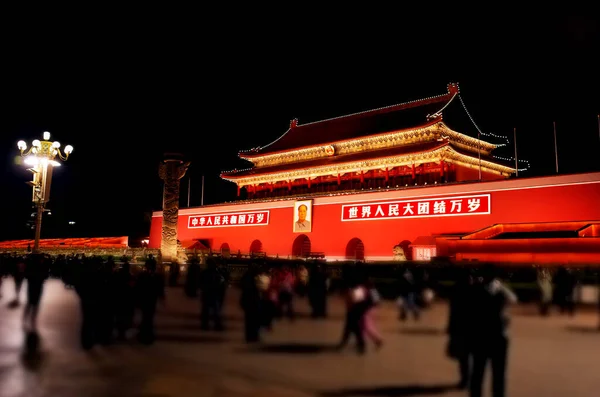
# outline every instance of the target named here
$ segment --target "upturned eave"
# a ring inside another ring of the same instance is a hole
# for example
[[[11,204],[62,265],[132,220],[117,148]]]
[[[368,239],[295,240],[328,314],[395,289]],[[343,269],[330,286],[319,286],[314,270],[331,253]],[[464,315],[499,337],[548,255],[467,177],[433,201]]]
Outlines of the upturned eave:
[[[323,176],[336,176],[351,173],[367,172],[373,170],[383,170],[396,167],[418,165],[425,163],[444,161],[457,164],[471,168],[480,168],[484,171],[507,177],[515,172],[515,169],[468,153],[461,153],[448,144],[431,151],[368,159],[359,161],[352,161],[325,165],[302,169],[295,169],[278,172],[269,172],[261,173],[259,169],[252,169],[245,171],[253,174],[235,175],[220,175],[223,179],[236,183],[239,187],[258,185],[268,183],[288,182],[299,179],[313,179]]]

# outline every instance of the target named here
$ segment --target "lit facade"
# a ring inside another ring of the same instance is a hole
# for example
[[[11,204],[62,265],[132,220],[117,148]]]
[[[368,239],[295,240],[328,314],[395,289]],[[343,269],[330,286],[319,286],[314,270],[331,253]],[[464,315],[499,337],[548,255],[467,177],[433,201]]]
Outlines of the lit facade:
[[[516,171],[512,168],[493,158],[491,153],[498,146],[452,130],[442,120],[442,111],[458,94],[458,86],[450,83],[446,94],[303,125],[294,120],[284,135],[269,145],[240,153],[240,157],[252,163],[250,168],[221,173],[222,178],[237,184],[239,196],[243,190],[248,198],[269,198],[293,195],[334,192],[375,188],[389,188],[413,185],[444,183],[480,179],[485,180],[504,179]]]
[[[183,247],[205,247],[225,255],[261,254],[276,257],[323,257],[327,260],[429,260],[434,257],[447,257],[459,260],[491,260],[525,263],[546,263],[600,261],[600,173],[531,178],[509,178],[516,169],[492,156],[497,145],[454,131],[442,121],[442,110],[459,95],[457,85],[451,83],[446,94],[300,126],[294,119],[285,135],[268,145],[240,153],[240,157],[253,163],[248,169],[224,172],[221,177],[238,185],[239,202],[179,210],[177,232]],[[155,212],[152,219],[149,248],[159,248],[161,243],[162,212]]]

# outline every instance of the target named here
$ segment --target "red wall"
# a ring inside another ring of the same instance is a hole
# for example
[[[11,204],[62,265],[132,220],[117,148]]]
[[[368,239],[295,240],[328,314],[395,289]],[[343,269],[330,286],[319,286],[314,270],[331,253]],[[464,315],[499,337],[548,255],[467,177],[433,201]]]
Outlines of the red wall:
[[[463,166],[456,166],[456,175],[455,177],[457,181],[477,181],[479,178],[479,168],[471,168]],[[494,173],[486,172],[482,170],[481,175],[481,179],[485,181],[499,180],[503,180],[505,177]]]
[[[600,173],[591,173],[539,178],[517,178],[508,180],[416,188],[313,198],[312,233],[305,233],[311,240],[311,251],[325,252],[327,259],[344,259],[347,245],[352,238],[360,238],[364,244],[366,260],[391,259],[393,246],[404,240],[414,241],[417,237],[441,234],[470,233],[497,223],[515,223],[581,221],[600,221]],[[218,250],[222,243],[228,243],[232,252],[248,253],[253,240],[260,240],[267,255],[285,257],[291,255],[293,242],[300,234],[292,232],[294,200],[258,203],[227,204],[179,210],[178,239],[182,241],[197,239],[208,239],[213,250]],[[462,196],[482,193],[491,195],[491,214],[463,216],[450,216],[341,222],[342,204],[363,203],[420,198]],[[270,209],[270,221],[268,226],[227,227],[196,229],[188,229],[187,220],[189,215],[261,210]],[[154,212],[152,221],[149,247],[160,249],[162,212]]]
[[[583,263],[594,264],[600,264],[600,239],[595,238],[559,238],[549,239],[539,238],[541,239],[497,240],[438,240],[438,250],[446,255],[455,257],[459,261],[463,260],[470,261],[492,261],[528,264],[538,263],[553,264]]]

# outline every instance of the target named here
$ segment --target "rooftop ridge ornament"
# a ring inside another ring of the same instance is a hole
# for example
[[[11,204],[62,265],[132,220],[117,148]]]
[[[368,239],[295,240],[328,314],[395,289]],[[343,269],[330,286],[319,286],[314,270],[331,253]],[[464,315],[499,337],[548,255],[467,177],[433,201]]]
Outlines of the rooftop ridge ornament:
[[[448,85],[448,93],[453,93],[452,97],[450,99],[443,107],[433,114],[428,114],[426,118],[428,121],[431,120],[443,120],[443,113],[442,113],[450,104],[459,93],[458,86],[452,83]]]
[[[439,120],[439,121],[443,120],[443,116],[441,112],[442,111],[439,111],[433,114],[429,114],[426,116],[426,120],[428,121],[435,120]]]
[[[290,121],[290,129],[296,128],[298,125],[298,120],[299,119],[295,118]]]

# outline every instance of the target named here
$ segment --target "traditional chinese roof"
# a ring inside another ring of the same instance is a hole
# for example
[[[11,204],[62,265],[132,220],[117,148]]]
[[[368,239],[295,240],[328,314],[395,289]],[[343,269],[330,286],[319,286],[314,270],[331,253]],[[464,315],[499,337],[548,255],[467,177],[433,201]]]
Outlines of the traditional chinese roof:
[[[315,122],[299,125],[297,120],[292,120],[290,127],[282,136],[267,145],[251,150],[240,152],[240,157],[250,159],[254,157],[307,147],[363,137],[385,132],[418,127],[428,124],[433,119],[440,119],[441,111],[458,93],[458,84],[448,84],[447,93],[439,95],[380,108]]]
[[[514,172],[513,168],[504,165],[483,154],[480,162],[478,154],[456,148],[447,138],[441,141],[431,141],[414,144],[383,148],[378,150],[362,151],[341,155],[322,157],[299,162],[278,164],[266,167],[254,168],[222,174],[222,178],[236,183],[240,186],[288,181],[303,178],[314,178],[320,176],[344,174],[346,173],[375,170],[431,162],[444,161],[471,167],[477,167],[481,164],[482,169],[504,175],[508,175]]]
[[[456,148],[485,156],[490,156],[496,145],[459,133],[449,128],[437,118],[420,127],[399,130],[353,139],[277,153],[262,155],[248,159],[255,165],[243,170],[235,170],[223,172],[222,175],[232,175],[245,172],[252,169],[256,170],[271,167],[278,165],[293,164],[297,167],[303,167],[302,163],[309,160],[326,159],[332,156],[345,156],[343,155],[378,151],[382,149],[390,149],[422,143],[433,142],[447,140]]]
[[[204,250],[208,251],[210,249],[207,247],[201,242],[197,240],[185,240],[180,242],[183,249],[188,250],[194,250],[192,249],[200,250]]]
[[[433,236],[419,236],[410,244],[413,246],[429,246],[436,247],[436,238]]]
[[[292,163],[287,163],[268,167],[254,168],[242,171],[225,172],[221,175],[227,179],[228,176],[234,178],[252,175],[270,174],[289,170],[304,169],[304,170],[316,167],[374,159],[395,156],[421,153],[431,151],[447,145],[447,141],[440,142],[439,141],[430,142],[407,145],[388,148],[377,150],[360,152],[334,156],[323,157],[311,160]]]

